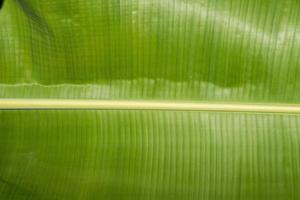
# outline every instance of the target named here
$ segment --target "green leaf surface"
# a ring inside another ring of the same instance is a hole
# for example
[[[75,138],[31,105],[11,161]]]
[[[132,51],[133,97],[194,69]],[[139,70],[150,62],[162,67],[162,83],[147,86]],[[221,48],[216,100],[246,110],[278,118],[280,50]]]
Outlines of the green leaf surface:
[[[0,111],[0,129],[3,133],[0,142],[0,199],[73,199],[87,200],[92,199],[164,200],[216,199],[221,200],[275,200],[300,199],[300,164],[299,160],[300,142],[299,115],[270,115],[192,112],[156,111]]]
[[[143,102],[220,102],[239,105],[257,103],[272,104],[300,104],[300,1],[296,0],[50,0],[6,0],[0,11],[0,98],[39,99],[82,99],[135,100]],[[300,200],[300,115],[288,113],[275,114],[224,112],[145,110],[138,110],[0,110],[0,200],[201,200]]]
[[[0,14],[0,98],[63,98],[108,99],[164,99],[216,101],[300,103],[300,98],[300,66],[300,1],[294,0],[145,0],[77,0],[7,0]]]

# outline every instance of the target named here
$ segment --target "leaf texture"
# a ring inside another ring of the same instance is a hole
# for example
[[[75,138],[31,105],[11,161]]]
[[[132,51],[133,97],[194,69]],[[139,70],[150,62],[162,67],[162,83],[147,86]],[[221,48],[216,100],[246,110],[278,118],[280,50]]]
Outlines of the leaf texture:
[[[0,192],[2,199],[149,199],[155,200],[160,199],[248,199],[267,200],[298,199],[300,195],[299,189],[300,183],[299,142],[300,134],[299,127],[300,117],[296,115],[280,115],[240,114],[224,113],[145,111],[0,111],[0,129],[6,133],[1,136],[0,145]]]
[[[86,1],[64,0],[15,0],[6,2],[0,15],[0,98],[50,98],[117,99],[166,99],[215,101],[300,103],[299,64],[300,41],[299,37],[300,3],[294,0],[146,0],[92,0]]]
[[[198,102],[232,104],[246,104],[261,103],[273,105],[281,104],[294,105],[299,109],[300,95],[300,1],[296,0],[83,0],[6,0],[0,11],[0,98],[4,99],[56,99],[85,100],[90,99],[116,101]],[[300,115],[288,113],[254,113],[156,110],[139,109],[96,110],[6,110],[2,108],[0,112],[0,200],[156,200],[300,200]]]

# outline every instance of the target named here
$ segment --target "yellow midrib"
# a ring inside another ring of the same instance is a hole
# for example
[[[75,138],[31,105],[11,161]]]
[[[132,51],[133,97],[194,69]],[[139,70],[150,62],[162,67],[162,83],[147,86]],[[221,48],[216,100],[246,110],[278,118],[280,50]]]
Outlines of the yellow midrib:
[[[56,99],[0,99],[0,110],[19,110],[33,110],[37,109],[48,110],[76,110],[80,109],[83,110],[87,109],[110,110],[153,110],[196,111],[205,111],[228,112],[246,112],[269,113],[285,113],[300,114],[300,105],[269,104],[255,104],[221,103],[188,102],[164,101],[140,101],[118,100],[70,100],[62,99],[64,100]]]

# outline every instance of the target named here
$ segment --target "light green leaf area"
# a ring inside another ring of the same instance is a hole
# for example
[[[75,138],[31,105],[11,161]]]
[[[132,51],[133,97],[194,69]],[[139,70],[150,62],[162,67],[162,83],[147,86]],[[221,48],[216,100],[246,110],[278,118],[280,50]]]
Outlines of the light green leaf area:
[[[300,60],[300,2],[296,0],[139,0],[63,0],[17,0],[11,1],[7,0],[0,12],[0,98],[74,98],[97,99],[164,99],[243,102],[267,102],[300,103]]]
[[[274,115],[191,112],[157,111],[0,111],[0,129],[2,133],[0,143],[0,199],[67,199],[78,199],[87,200],[92,199],[165,200],[186,200],[197,199],[210,200],[214,199],[223,200],[284,200],[300,198],[300,165],[299,161],[300,147],[300,119],[299,115]]]
[[[211,103],[224,102],[220,105],[263,103],[273,105],[277,103],[300,104],[300,0],[6,0],[0,12],[0,102],[2,98],[53,99],[84,99],[133,100],[144,102],[179,102],[191,101]],[[300,200],[300,114],[277,114],[247,113],[187,111],[148,111],[144,110],[44,110],[0,110],[0,200],[207,200]]]

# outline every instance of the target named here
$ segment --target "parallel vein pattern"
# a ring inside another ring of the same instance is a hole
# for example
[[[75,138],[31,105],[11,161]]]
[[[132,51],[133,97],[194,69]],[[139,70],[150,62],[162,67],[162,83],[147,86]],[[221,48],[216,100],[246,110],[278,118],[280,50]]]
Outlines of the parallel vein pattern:
[[[215,199],[222,200],[271,200],[300,199],[300,161],[299,157],[300,147],[300,116],[293,115],[274,116],[270,115],[219,113],[191,112],[141,111],[0,111],[0,128],[1,132],[0,149],[0,189],[1,199],[73,199],[124,199],[183,200],[196,199],[211,200]]]
[[[300,66],[300,3],[296,0],[139,0],[76,0],[15,0],[6,2],[0,13],[0,98],[51,98],[118,99],[173,99],[219,101],[300,103],[300,97]]]

